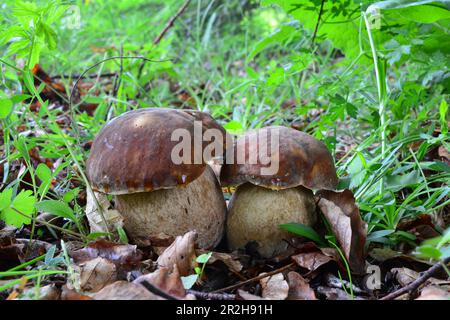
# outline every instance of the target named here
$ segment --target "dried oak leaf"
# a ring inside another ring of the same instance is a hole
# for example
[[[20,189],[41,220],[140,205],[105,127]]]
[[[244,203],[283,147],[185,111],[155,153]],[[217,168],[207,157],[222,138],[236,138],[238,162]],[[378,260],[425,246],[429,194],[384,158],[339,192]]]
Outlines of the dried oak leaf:
[[[197,264],[195,260],[196,258],[195,245],[195,241],[197,237],[197,233],[194,231],[190,231],[184,235],[176,237],[175,241],[161,254],[157,260],[159,266],[168,268],[170,272],[174,270],[174,265],[176,265],[180,275],[182,276],[186,276],[193,273],[194,269]]]
[[[106,195],[98,192],[93,192],[97,201],[93,198],[93,194],[91,192],[87,192],[86,205],[85,213],[89,223],[90,229],[92,233],[97,232],[105,232],[116,233],[117,227],[123,227],[123,216],[115,209],[113,209]],[[97,207],[97,203],[101,208],[101,214]]]
[[[278,273],[269,277],[264,278],[260,280],[260,282],[262,289],[262,297],[271,300],[285,300],[288,296],[289,286],[284,277],[282,273]]]
[[[319,198],[318,205],[329,223],[348,261],[353,272],[363,275],[365,268],[364,249],[367,233],[367,224],[361,218],[359,210],[355,203],[355,200],[351,191],[347,189],[341,192],[335,192],[328,190],[321,190],[316,194]]]
[[[83,263],[79,264],[80,276],[80,287],[83,291],[96,292],[98,291],[107,285],[112,283],[117,280],[117,272],[115,264],[110,261],[102,257],[98,257]]]
[[[337,260],[333,257],[328,256],[319,251],[316,252],[301,253],[291,257],[294,262],[299,266],[303,268],[310,270],[308,271],[313,271],[317,269],[323,265],[328,263],[332,261],[336,261]]]
[[[430,286],[423,288],[420,295],[416,300],[447,300],[447,302],[450,298],[450,294],[447,290],[443,290],[443,289],[437,286]]]
[[[142,258],[142,253],[138,250],[136,245],[120,244],[101,239],[91,243],[87,247],[74,251],[70,253],[76,264],[80,264],[99,257],[109,260],[114,263],[119,271],[131,270],[139,264]]]
[[[299,273],[292,271],[287,274],[289,288],[287,300],[317,300],[316,296],[313,290],[309,285],[309,284]]]
[[[140,284],[144,281],[146,281],[172,296],[183,299],[192,299],[193,296],[189,295],[189,296],[186,295],[186,291],[181,280],[180,275],[175,264],[172,272],[169,272],[169,269],[164,267],[160,268],[154,272],[149,274],[143,275],[134,280],[133,282]]]
[[[117,281],[105,287],[96,293],[91,296],[94,300],[156,300],[163,299],[158,296],[152,293],[140,284],[127,282],[128,281]]]
[[[234,253],[212,252],[212,254],[207,263],[209,264],[213,264],[218,261],[220,261],[226,265],[230,271],[237,273],[241,272],[243,268],[243,264],[239,261],[239,257],[235,254]],[[209,253],[211,251],[203,250],[197,250],[197,254],[200,255],[205,253]]]

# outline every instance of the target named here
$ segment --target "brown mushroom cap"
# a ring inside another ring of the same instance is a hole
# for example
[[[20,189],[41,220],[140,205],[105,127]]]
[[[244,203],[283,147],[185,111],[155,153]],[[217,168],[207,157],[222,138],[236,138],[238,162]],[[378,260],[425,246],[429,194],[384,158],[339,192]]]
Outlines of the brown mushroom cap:
[[[226,162],[222,167],[220,177],[222,184],[231,185],[239,185],[246,182],[271,189],[277,190],[290,188],[302,185],[310,189],[335,189],[338,182],[333,159],[324,143],[307,134],[288,127],[278,126],[271,126],[248,132],[243,136],[237,139],[234,145],[234,159],[233,163]],[[260,170],[271,165],[263,165],[258,157],[257,164],[250,164],[248,160],[250,155],[258,154],[262,147],[266,148],[267,157],[279,159],[279,171],[272,175],[263,175]],[[279,147],[272,155],[271,148],[271,136],[274,132],[279,134]],[[237,164],[237,152],[245,152],[245,164]],[[262,134],[263,139],[256,140]],[[250,143],[250,141],[258,141],[258,143]]]
[[[191,164],[174,164],[171,158],[171,153],[174,147],[180,141],[171,141],[172,132],[176,129],[186,129],[194,138],[194,121],[202,121],[202,131],[213,128],[220,130],[225,135],[225,130],[206,113],[195,111],[185,111],[172,109],[146,108],[127,112],[109,122],[96,137],[93,143],[90,156],[87,162],[87,174],[94,190],[111,194],[125,194],[141,192],[148,192],[160,189],[166,189],[188,184],[196,179],[204,172],[206,165],[203,158],[200,164],[194,164],[194,151],[191,152]],[[207,143],[202,141],[202,149]],[[190,145],[193,149],[193,140]]]

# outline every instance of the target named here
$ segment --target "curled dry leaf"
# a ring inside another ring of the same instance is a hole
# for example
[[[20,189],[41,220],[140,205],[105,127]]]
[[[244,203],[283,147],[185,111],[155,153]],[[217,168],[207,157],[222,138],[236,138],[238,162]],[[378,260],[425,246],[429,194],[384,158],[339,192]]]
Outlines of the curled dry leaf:
[[[176,264],[170,273],[168,268],[162,267],[152,273],[140,276],[132,282],[140,284],[144,281],[146,281],[172,296],[183,299],[189,298],[189,299],[193,298],[189,295],[187,298],[186,291],[183,286]]]
[[[284,277],[282,273],[278,273],[269,277],[264,278],[260,280],[260,282],[262,289],[262,297],[271,300],[285,300],[288,296],[289,286]]]
[[[355,200],[351,191],[347,189],[341,192],[335,192],[328,190],[321,190],[316,194],[319,198],[318,205],[329,223],[351,267],[352,271],[359,274],[363,274],[365,269],[364,250],[364,246],[366,241],[367,231],[367,224],[361,218],[359,210],[355,204]]]
[[[212,264],[218,261],[222,262],[227,266],[229,270],[233,272],[238,273],[243,269],[243,265],[242,264],[239,260],[238,256],[232,253],[214,252],[212,252],[212,254],[207,263]],[[203,250],[197,250],[197,254],[200,255],[205,253],[209,253],[211,251]]]
[[[98,291],[107,285],[116,281],[117,279],[117,272],[115,264],[108,260],[101,257],[98,257],[83,263],[79,264],[80,274],[80,286],[83,291],[96,292]]]
[[[423,288],[420,295],[416,300],[449,300],[450,298],[450,294],[448,291],[438,287],[439,286],[430,286]]]
[[[416,280],[420,277],[420,273],[417,272],[408,268],[403,267],[401,268],[395,268],[391,269],[391,273],[395,274],[395,278],[400,285],[404,287],[405,286]],[[436,285],[449,285],[450,281],[441,280],[434,278],[431,278],[427,279],[426,283]]]
[[[157,260],[159,266],[168,268],[170,272],[174,270],[174,265],[176,265],[179,272],[181,276],[186,276],[193,273],[196,263],[195,241],[197,237],[197,233],[194,231],[190,231],[184,235],[176,237],[175,241],[161,254]]]
[[[335,259],[322,253],[320,250],[316,252],[302,253],[295,255],[291,257],[294,262],[299,266],[303,268],[310,270],[308,271],[313,271],[317,269],[323,265],[328,263],[331,261],[335,261]]]
[[[96,198],[98,203],[102,210],[103,216],[99,211],[96,203],[91,192],[87,192],[86,203],[86,216],[88,220],[91,232],[106,232],[115,233],[118,227],[123,227],[123,218],[121,214],[116,210],[112,208],[110,203],[106,195],[98,192],[93,192]],[[105,220],[107,225],[105,227]]]
[[[91,296],[94,300],[157,300],[164,299],[150,292],[144,287],[141,285],[136,283],[132,283],[125,281],[117,281],[105,287],[96,293]]]
[[[87,247],[71,252],[71,255],[77,265],[87,261],[100,257],[109,260],[115,264],[118,271],[124,271],[133,269],[141,262],[142,254],[135,245],[119,244],[102,239],[91,243]]]
[[[299,273],[292,271],[287,274],[289,288],[287,300],[317,300],[317,299],[313,290],[309,285],[309,284]]]

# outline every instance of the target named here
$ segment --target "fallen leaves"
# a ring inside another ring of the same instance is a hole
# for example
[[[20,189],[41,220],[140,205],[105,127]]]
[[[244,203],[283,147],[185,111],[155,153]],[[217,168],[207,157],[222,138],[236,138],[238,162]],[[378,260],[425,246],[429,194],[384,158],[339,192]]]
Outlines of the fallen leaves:
[[[367,225],[362,219],[358,208],[355,203],[355,200],[351,191],[347,189],[341,192],[337,192],[326,190],[321,190],[316,194],[319,198],[318,205],[325,217],[328,221],[351,268],[356,273],[363,274],[365,270],[364,249],[367,233]]]
[[[168,268],[160,268],[154,272],[149,274],[143,275],[132,282],[141,284],[145,281],[157,287],[164,292],[168,294],[177,298],[184,299],[193,299],[193,296],[187,296],[181,280],[180,275],[176,266],[175,265],[171,273]]]
[[[117,281],[105,287],[98,292],[92,295],[91,298],[95,300],[156,300],[161,298],[154,294],[148,291],[146,288],[139,284],[125,281]]]
[[[119,244],[102,239],[90,243],[87,247],[77,250],[71,252],[71,255],[75,262],[75,263],[80,264],[99,257],[106,259],[114,263],[117,268],[118,272],[131,270],[138,266],[142,258],[142,254],[140,250],[138,250],[136,245],[131,245]]]
[[[87,291],[96,292],[98,291],[107,285],[113,283],[117,278],[117,272],[116,267],[114,263],[102,257],[98,257],[83,263],[79,264],[80,272],[80,286],[83,291]]]
[[[289,288],[287,300],[317,300],[315,293],[306,280],[297,272],[292,271],[287,274]]]
[[[187,276],[193,273],[194,269],[197,264],[195,260],[196,259],[195,242],[197,235],[195,231],[191,231],[182,236],[178,236],[175,240],[159,257],[157,261],[159,266],[168,268],[171,272],[174,268],[176,266],[181,276]]]
[[[269,277],[264,278],[260,280],[260,282],[262,289],[262,297],[266,299],[273,300],[285,300],[288,296],[289,290],[289,286],[282,273],[278,273]]]
[[[324,265],[332,261],[337,261],[333,258],[324,254],[320,251],[316,252],[302,253],[292,256],[292,259],[297,265],[310,271],[314,271],[323,265]]]

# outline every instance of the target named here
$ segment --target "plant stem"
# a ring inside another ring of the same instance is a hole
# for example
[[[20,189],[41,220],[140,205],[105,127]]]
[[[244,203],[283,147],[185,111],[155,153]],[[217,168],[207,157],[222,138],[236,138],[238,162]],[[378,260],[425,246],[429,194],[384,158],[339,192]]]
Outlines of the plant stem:
[[[373,58],[376,81],[378,94],[378,98],[381,133],[381,160],[383,160],[385,155],[386,149],[386,111],[385,104],[387,99],[386,90],[386,85],[385,72],[382,72],[379,62],[375,44],[372,34],[371,30],[371,26],[367,17],[366,13],[362,13],[364,19]],[[380,195],[382,195],[384,190],[383,183],[383,177],[380,180]]]

